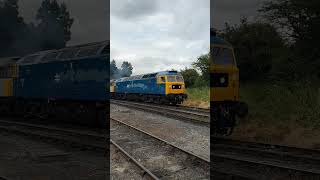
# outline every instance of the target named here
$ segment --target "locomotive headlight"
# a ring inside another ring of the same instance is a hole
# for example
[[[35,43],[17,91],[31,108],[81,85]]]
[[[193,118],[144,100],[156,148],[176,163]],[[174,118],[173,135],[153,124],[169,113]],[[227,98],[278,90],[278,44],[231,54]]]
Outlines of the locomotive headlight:
[[[221,77],[220,79],[220,83],[223,84],[224,84],[226,80],[225,77]]]

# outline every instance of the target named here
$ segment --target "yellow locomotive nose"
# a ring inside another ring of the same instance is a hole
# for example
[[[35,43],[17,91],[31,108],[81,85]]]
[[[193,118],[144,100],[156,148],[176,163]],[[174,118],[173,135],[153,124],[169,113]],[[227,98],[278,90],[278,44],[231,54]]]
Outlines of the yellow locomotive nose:
[[[211,101],[238,101],[239,99],[239,81],[238,83],[239,77],[239,71],[237,67],[233,65],[227,65],[229,66],[223,65],[215,65],[211,67],[210,71],[211,84],[210,93],[210,97]]]
[[[184,94],[185,92],[185,86],[183,82],[167,82],[166,87],[167,87],[166,90],[166,94]]]

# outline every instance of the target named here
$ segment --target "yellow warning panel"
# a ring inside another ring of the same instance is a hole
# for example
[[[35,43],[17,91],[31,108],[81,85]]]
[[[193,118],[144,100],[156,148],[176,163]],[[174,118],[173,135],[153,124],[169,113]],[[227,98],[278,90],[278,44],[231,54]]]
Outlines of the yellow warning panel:
[[[11,78],[3,78],[1,79],[0,80],[0,96],[3,97],[13,96],[13,79]]]

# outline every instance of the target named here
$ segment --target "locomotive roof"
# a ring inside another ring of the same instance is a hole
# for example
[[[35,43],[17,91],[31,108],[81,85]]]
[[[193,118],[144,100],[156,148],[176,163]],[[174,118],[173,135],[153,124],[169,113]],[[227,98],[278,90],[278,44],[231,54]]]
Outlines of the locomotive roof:
[[[227,46],[231,46],[232,45],[223,39],[219,37],[215,36],[211,36],[210,39],[210,44],[221,45]]]
[[[150,73],[146,74],[138,75],[127,77],[123,77],[114,81],[118,82],[127,81],[133,80],[144,79],[145,79],[153,77],[156,77],[158,75],[175,75],[179,73],[176,71],[159,71],[161,72]]]
[[[36,64],[41,63],[45,63],[55,61],[65,61],[78,59],[92,57],[97,56],[106,55],[110,53],[110,48],[109,41],[103,41],[101,42],[97,42],[91,43],[72,46],[67,47],[62,49],[54,50],[42,51],[32,54],[26,56],[17,62],[17,64],[22,65]]]
[[[210,44],[221,45],[227,46],[231,46],[231,44],[226,41],[222,38],[217,36],[217,34],[216,29],[212,28],[210,28]]]

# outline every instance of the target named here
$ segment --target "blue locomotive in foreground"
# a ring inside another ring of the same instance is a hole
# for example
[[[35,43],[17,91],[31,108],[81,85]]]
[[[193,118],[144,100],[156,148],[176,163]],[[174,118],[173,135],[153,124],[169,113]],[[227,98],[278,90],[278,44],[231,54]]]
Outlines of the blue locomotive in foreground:
[[[176,105],[177,104],[182,104],[185,99],[187,98],[187,94],[185,92],[185,87],[184,80],[181,74],[176,71],[164,71],[160,72],[133,76],[121,78],[116,80],[111,80],[110,85],[110,90],[111,98],[117,99],[130,100],[135,100],[147,102],[152,102],[159,103]]]
[[[46,51],[31,54],[21,58],[10,58],[0,59],[0,111],[2,115],[27,115],[45,118],[50,118],[91,125],[106,126],[106,103],[109,97],[105,90],[109,82],[109,53],[110,51],[109,42],[105,41],[104,42],[92,43],[83,45],[68,47],[63,49]]]

